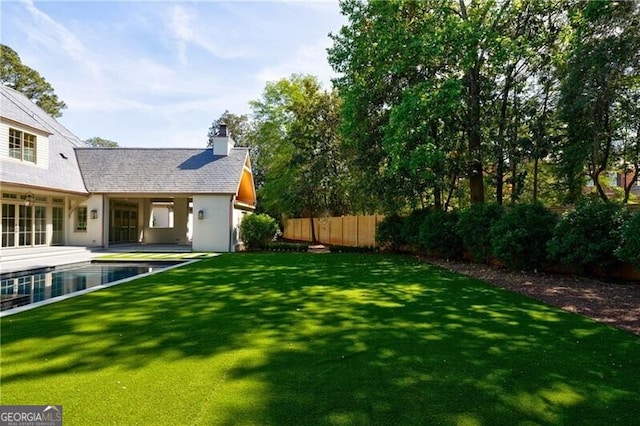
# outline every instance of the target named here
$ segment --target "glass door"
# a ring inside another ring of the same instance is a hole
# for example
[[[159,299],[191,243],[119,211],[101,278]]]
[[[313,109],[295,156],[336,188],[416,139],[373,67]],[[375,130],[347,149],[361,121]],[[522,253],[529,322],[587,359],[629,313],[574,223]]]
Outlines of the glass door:
[[[60,245],[64,244],[64,207],[54,206],[52,209],[52,245]]]
[[[2,247],[14,247],[16,244],[16,204],[2,204],[2,234],[1,243]]]
[[[38,205],[34,209],[34,245],[46,245],[47,241],[46,240],[46,207]]]
[[[137,242],[138,240],[138,206],[134,204],[116,203],[112,203],[110,209],[111,213],[110,222],[110,244]]]
[[[19,205],[18,230],[18,246],[28,246],[32,245],[33,219],[33,207],[31,206]]]

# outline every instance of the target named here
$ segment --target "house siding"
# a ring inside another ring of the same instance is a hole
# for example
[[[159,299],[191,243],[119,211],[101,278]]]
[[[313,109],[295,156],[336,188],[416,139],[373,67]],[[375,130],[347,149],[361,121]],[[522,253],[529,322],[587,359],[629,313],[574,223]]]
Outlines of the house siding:
[[[103,246],[103,229],[102,225],[104,212],[102,211],[103,199],[103,195],[92,195],[86,201],[79,203],[73,203],[71,207],[67,212],[67,221],[66,221],[68,240],[70,245],[89,246]],[[80,232],[76,231],[75,222],[77,208],[87,207],[87,230]],[[98,213],[98,219],[91,219],[91,211],[95,209]]]
[[[194,251],[203,251],[226,252],[234,249],[230,245],[232,213],[232,197],[229,193],[220,195],[199,195],[193,197],[193,236],[192,247]],[[201,209],[204,215],[203,219],[198,219],[198,213]]]
[[[0,124],[0,157],[9,161],[20,162],[20,160],[14,159],[9,157],[9,130],[10,128],[31,134],[36,136],[36,163],[27,162],[23,162],[26,167],[38,167],[47,169],[49,164],[49,138],[35,131],[31,128],[12,123],[10,124],[3,121]]]

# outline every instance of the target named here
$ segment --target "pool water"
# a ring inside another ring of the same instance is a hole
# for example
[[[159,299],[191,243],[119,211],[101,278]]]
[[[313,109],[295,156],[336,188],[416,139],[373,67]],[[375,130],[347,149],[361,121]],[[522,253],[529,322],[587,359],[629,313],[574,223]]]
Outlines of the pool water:
[[[49,271],[40,271],[36,273],[14,274],[0,279],[0,291],[1,311],[9,311],[18,307],[35,304],[41,304],[45,301],[75,294],[80,294],[125,279],[162,270],[181,263],[179,262],[140,262],[130,263],[95,262],[90,264],[75,265],[69,265]]]

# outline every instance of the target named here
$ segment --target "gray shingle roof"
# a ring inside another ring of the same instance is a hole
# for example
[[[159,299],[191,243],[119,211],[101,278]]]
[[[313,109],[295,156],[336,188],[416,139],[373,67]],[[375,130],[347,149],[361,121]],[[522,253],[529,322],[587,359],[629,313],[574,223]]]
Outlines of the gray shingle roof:
[[[2,158],[0,168],[0,182],[47,188],[84,194],[86,191],[74,153],[74,147],[86,146],[81,140],[19,92],[0,84],[0,116],[49,134],[49,164],[47,169],[36,165]]]
[[[211,149],[177,148],[173,149],[125,148],[76,148],[76,154],[87,189],[95,193],[141,193],[233,194],[237,192],[248,153],[248,148],[233,148],[229,156],[214,156]]]

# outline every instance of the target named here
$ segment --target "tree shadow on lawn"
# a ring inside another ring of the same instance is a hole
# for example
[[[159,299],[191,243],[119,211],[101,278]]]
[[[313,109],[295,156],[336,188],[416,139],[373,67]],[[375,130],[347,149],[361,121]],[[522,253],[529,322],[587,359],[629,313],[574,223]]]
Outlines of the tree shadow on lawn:
[[[190,395],[187,401],[174,402],[175,406],[156,407],[152,402],[139,410],[151,421],[150,413],[159,409],[180,411],[185,424],[512,424],[531,422],[541,424],[630,424],[637,420],[634,413],[640,401],[636,386],[640,379],[640,341],[636,336],[542,304],[531,299],[405,257],[361,254],[310,255],[277,253],[222,256],[14,316],[2,319],[3,403],[29,403],[10,401],[16,388],[36,387],[44,380],[68,380],[69,375],[90,378],[115,368],[137,377],[147,387],[132,397],[115,400],[108,408],[117,412],[117,405],[171,391]],[[182,388],[164,389],[170,379],[144,380],[171,372],[182,376]]]

